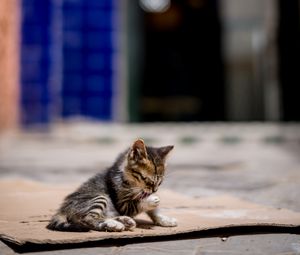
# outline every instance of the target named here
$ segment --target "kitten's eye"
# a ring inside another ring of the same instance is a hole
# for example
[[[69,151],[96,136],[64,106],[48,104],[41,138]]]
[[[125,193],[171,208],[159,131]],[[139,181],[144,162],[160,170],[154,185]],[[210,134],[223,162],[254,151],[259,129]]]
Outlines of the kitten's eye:
[[[144,181],[147,179],[139,172],[135,170],[132,170],[132,176],[136,177],[135,178],[140,180],[140,179]]]
[[[143,181],[147,181],[147,178],[145,177],[141,174],[140,175]]]
[[[150,186],[150,187],[154,186],[154,183],[151,179],[145,178],[144,183],[145,181],[146,186]]]

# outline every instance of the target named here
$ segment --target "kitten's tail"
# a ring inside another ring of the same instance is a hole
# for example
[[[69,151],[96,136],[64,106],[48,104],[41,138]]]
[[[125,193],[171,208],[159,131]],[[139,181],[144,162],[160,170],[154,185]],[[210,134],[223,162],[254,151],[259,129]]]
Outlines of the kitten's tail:
[[[68,221],[65,215],[58,213],[51,218],[49,224],[45,227],[50,230],[63,231],[80,232],[84,232],[88,231],[88,229],[78,225],[76,225]]]

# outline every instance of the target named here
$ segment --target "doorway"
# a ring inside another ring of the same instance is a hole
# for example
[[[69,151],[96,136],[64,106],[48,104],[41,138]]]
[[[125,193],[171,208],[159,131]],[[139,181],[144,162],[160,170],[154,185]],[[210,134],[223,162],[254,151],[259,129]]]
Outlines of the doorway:
[[[129,63],[129,84],[130,88],[129,103],[130,117],[131,121],[149,122],[154,121],[213,121],[225,119],[224,94],[224,77],[221,48],[221,29],[218,4],[218,0],[193,0],[187,1],[179,0],[165,1],[129,1],[128,27]],[[165,9],[161,10],[152,9],[150,2],[157,2],[166,3]]]

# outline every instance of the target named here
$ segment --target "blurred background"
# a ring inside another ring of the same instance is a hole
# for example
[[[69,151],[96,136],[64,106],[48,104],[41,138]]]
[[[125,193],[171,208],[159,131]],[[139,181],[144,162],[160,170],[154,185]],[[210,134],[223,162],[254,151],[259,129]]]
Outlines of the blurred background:
[[[185,0],[138,0],[134,1],[100,0],[0,0],[0,130],[44,124],[45,125],[70,119],[88,119],[112,122],[133,122],[250,121],[300,121],[300,101],[296,92],[300,82],[299,70],[300,64],[300,33],[299,0]]]
[[[119,153],[130,146],[137,137],[143,138],[147,145],[160,146],[171,144],[176,145],[168,161],[167,179],[162,186],[192,197],[198,197],[231,194],[257,203],[300,211],[300,99],[298,91],[300,84],[300,0],[0,0],[0,182],[10,179],[35,180],[53,184],[81,182],[100,170],[112,164]],[[294,254],[295,238],[291,235],[278,240],[261,234],[256,243],[249,242],[249,236],[244,236],[244,242],[232,243],[234,251],[237,243],[241,246],[250,245],[249,254],[253,254],[253,247],[257,248],[272,244],[277,253],[276,247],[291,247],[281,252]],[[18,182],[11,181],[9,185],[19,186]]]

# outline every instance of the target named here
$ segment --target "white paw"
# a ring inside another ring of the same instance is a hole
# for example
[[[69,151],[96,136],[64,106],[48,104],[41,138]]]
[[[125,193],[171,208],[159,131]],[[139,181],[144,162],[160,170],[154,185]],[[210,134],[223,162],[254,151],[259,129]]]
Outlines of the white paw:
[[[112,219],[108,219],[106,220],[102,223],[99,224],[99,226],[100,230],[104,230],[112,232],[119,232],[125,230],[125,225],[120,222]]]
[[[177,220],[174,218],[162,215],[158,215],[155,221],[155,222],[157,225],[165,227],[176,227],[177,225]]]
[[[141,206],[142,210],[146,212],[149,211],[156,209],[159,205],[160,201],[159,197],[155,195],[150,195],[149,197],[141,201]]]
[[[148,206],[154,208],[158,206],[160,202],[160,198],[159,197],[155,195],[153,195],[149,196],[146,200],[146,204],[147,202]]]
[[[120,222],[124,225],[126,230],[133,230],[136,226],[136,222],[131,217],[125,216],[119,216],[115,218],[114,219]]]

